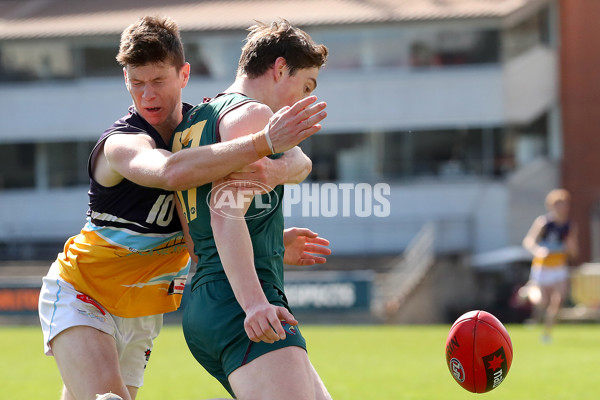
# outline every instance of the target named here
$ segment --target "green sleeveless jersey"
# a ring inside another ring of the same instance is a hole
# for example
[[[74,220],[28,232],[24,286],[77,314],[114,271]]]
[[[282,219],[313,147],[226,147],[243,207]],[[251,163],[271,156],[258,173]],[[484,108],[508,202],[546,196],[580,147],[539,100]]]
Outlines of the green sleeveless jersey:
[[[279,185],[269,193],[255,196],[246,213],[245,220],[252,240],[255,266],[259,279],[273,284],[283,292],[283,257],[284,253],[283,236],[284,223],[282,210],[283,186]],[[177,192],[194,244],[194,252],[199,258],[196,272],[192,279],[192,289],[203,283],[220,279],[227,279],[216,246],[211,226],[210,203],[211,191],[223,190],[224,185],[207,184],[196,188]],[[176,152],[182,149],[213,144],[221,141],[218,129],[219,122],[227,112],[244,104],[257,101],[236,92],[220,95],[191,109],[176,129],[170,145],[172,151]],[[229,201],[237,201],[233,197],[221,196]],[[218,202],[215,207],[218,213]]]

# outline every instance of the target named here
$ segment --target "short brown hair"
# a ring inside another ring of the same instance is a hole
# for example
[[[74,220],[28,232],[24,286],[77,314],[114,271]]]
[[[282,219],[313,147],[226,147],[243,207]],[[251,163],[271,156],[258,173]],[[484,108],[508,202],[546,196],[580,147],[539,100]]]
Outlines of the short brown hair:
[[[238,74],[245,74],[252,79],[264,74],[274,63],[278,57],[283,57],[286,61],[290,75],[294,75],[297,69],[301,69],[315,67],[319,68],[325,64],[328,53],[327,47],[321,44],[317,45],[307,33],[298,28],[294,27],[284,18],[273,22],[269,25],[259,22],[248,29],[249,33],[243,46],[238,66]]]
[[[122,32],[119,52],[116,57],[117,61],[124,67],[131,66],[135,67],[153,63],[165,62],[179,68],[183,66],[185,62],[183,46],[181,40],[178,27],[175,21],[168,17],[152,16],[145,16],[129,26]]]
[[[552,207],[559,201],[563,201],[567,203],[570,201],[570,195],[568,191],[564,189],[554,189],[548,193],[545,200],[545,204],[547,208],[551,208]]]

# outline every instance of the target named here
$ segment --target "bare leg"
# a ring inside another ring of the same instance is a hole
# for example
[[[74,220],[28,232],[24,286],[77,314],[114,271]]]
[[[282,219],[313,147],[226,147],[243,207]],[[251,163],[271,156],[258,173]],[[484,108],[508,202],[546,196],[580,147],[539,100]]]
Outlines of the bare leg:
[[[53,353],[64,383],[67,390],[63,390],[63,400],[94,400],[97,394],[102,394],[110,392],[120,395],[124,400],[132,400],[137,392],[136,387],[132,396],[123,382],[120,371],[119,360],[115,342],[113,337],[94,328],[86,326],[76,326],[62,332],[52,340],[51,345]]]
[[[331,399],[318,375],[311,364],[305,351],[298,347],[287,347],[266,354],[236,370],[229,376],[229,380],[238,400],[278,400],[282,399],[305,400],[327,400]]]
[[[555,325],[557,318],[559,312],[566,294],[567,288],[567,281],[562,281],[554,284],[549,288],[548,301],[548,305],[547,305],[544,323],[545,329],[545,335],[549,336],[554,325]]]

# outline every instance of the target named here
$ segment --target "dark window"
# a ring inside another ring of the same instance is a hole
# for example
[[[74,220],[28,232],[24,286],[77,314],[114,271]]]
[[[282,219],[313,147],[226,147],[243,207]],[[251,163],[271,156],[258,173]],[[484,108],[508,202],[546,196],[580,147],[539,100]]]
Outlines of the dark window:
[[[122,68],[118,63],[115,58],[118,53],[118,47],[87,47],[83,49],[82,59],[83,57],[84,69],[83,76],[93,77],[114,76],[119,76],[123,75]]]
[[[35,144],[6,144],[0,145],[0,189],[7,189],[30,188],[35,187]]]
[[[87,160],[95,142],[67,142],[65,143],[51,143],[47,144],[47,157],[48,161],[47,172],[48,184],[50,188],[77,186],[78,185],[84,185],[89,183],[89,178],[87,172]]]

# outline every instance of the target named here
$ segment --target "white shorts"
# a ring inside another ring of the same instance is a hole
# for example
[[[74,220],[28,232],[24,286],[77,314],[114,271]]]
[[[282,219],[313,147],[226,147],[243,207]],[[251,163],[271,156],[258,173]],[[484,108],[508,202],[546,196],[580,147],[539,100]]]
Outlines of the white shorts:
[[[549,286],[568,279],[569,275],[568,267],[563,266],[546,268],[540,267],[532,267],[530,275],[530,280],[534,281],[540,286]]]
[[[158,336],[164,319],[162,314],[133,318],[124,318],[112,315],[98,303],[84,294],[76,291],[72,285],[59,277],[57,265],[53,264],[43,282],[40,294],[38,310],[44,338],[44,350],[46,355],[53,355],[50,345],[50,341],[63,331],[74,326],[90,326],[110,335],[115,339],[117,348],[122,376],[125,384],[129,386],[138,387],[143,386],[143,375],[153,347],[153,341]]]

